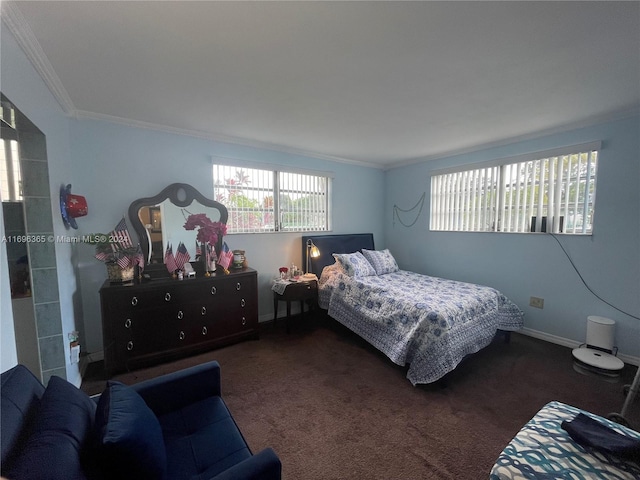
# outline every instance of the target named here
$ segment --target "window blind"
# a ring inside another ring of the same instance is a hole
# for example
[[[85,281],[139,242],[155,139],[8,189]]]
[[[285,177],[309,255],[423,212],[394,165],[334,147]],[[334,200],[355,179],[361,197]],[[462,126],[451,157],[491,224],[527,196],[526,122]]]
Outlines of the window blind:
[[[22,185],[20,164],[19,159],[18,142],[15,140],[3,140],[0,152],[0,187],[1,197],[3,201],[18,201],[22,200]]]
[[[598,150],[589,143],[589,147],[578,151],[495,165],[482,166],[469,170],[451,172],[431,176],[431,207],[430,226],[431,230],[494,232],[545,232],[579,234],[590,234],[592,230],[595,199]]]
[[[228,233],[249,233],[283,231],[329,231],[329,195],[330,176],[317,174],[243,167],[228,165],[214,164],[213,169],[215,199],[226,206],[229,212]]]

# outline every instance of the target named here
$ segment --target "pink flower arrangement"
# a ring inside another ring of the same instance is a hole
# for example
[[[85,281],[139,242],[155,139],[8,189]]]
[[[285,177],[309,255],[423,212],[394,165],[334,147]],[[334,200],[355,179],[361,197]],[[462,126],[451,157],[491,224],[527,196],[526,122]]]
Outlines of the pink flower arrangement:
[[[212,221],[203,213],[198,214],[190,214],[183,227],[187,230],[194,230],[199,227],[196,239],[201,243],[207,243],[213,246],[217,243],[220,236],[224,236],[227,232],[226,224]]]

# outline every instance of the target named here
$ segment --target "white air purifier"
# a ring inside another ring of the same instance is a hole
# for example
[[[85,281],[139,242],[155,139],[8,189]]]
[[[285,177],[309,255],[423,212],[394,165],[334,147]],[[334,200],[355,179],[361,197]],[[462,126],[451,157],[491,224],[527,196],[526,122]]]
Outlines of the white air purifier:
[[[573,349],[572,354],[574,358],[574,369],[580,373],[594,373],[612,378],[617,378],[624,365],[622,361],[614,355],[615,321],[611,319],[599,316],[587,316],[587,326],[586,343],[577,348]]]

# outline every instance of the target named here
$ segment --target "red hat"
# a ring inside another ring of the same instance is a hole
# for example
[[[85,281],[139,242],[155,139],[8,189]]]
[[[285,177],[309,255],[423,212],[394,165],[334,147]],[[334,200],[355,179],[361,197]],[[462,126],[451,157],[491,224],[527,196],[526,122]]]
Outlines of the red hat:
[[[60,205],[62,217],[66,227],[72,226],[72,228],[77,229],[77,225],[75,218],[87,215],[88,211],[87,203],[84,196],[76,195],[70,193],[71,188],[71,184],[69,184],[65,187],[61,187],[60,192]]]

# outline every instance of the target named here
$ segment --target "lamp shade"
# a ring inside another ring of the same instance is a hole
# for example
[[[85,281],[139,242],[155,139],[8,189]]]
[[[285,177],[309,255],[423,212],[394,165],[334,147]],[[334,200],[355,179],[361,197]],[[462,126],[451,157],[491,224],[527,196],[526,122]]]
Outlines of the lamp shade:
[[[306,273],[309,274],[311,269],[311,261],[310,263],[311,258],[316,258],[320,256],[320,251],[316,245],[315,245],[311,239],[307,239],[307,248],[306,269]]]

